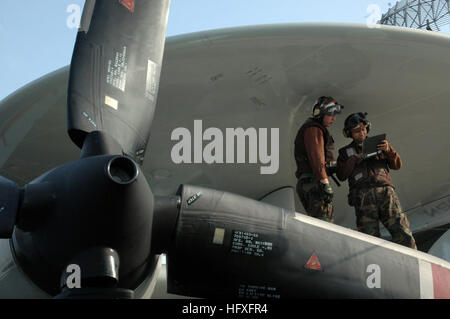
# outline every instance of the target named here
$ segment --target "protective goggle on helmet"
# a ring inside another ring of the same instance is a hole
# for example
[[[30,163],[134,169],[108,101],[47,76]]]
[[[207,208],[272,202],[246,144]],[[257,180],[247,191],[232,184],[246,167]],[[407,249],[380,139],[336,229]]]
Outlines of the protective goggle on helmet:
[[[340,113],[341,111],[344,107],[341,105],[334,102],[325,106],[324,114],[326,115],[333,116]]]
[[[322,96],[316,102],[313,107],[313,116],[315,117],[319,117],[325,115],[333,116],[340,113],[344,106],[339,104],[334,98],[330,97]]]
[[[359,127],[359,124],[362,123],[366,126],[367,134],[370,130],[370,126],[371,126],[370,120],[369,122],[366,117],[368,113],[364,113],[360,112],[358,113],[354,113],[348,116],[345,121],[343,133],[345,137],[351,138],[352,136],[352,132],[351,134],[352,129]]]

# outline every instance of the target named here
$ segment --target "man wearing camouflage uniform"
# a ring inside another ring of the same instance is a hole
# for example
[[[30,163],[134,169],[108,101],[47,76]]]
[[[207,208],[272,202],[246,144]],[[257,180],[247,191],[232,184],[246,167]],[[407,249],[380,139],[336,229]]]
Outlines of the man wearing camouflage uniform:
[[[301,127],[298,132],[295,141],[295,158],[297,166],[296,177],[299,179],[296,187],[300,200],[308,215],[317,218],[333,223],[333,191],[329,183],[328,176],[332,174],[326,169],[331,167],[334,160],[334,141],[327,128],[333,124],[336,118],[336,114],[340,113],[343,106],[339,105],[336,100],[331,97],[322,96],[317,100],[312,109],[313,117],[309,118]]]
[[[370,123],[366,118],[367,113],[353,113],[345,121],[344,136],[354,139],[352,143],[340,149],[337,164],[337,176],[342,181],[348,179],[350,192],[348,199],[350,205],[355,207],[357,230],[380,238],[379,221],[381,221],[391,234],[393,242],[412,248],[417,249],[415,241],[409,227],[409,223],[406,216],[403,212],[389,174],[389,169],[398,170],[402,164],[399,154],[394,149],[387,140],[383,140],[378,146],[379,155],[364,159],[362,151],[362,145],[370,129]]]

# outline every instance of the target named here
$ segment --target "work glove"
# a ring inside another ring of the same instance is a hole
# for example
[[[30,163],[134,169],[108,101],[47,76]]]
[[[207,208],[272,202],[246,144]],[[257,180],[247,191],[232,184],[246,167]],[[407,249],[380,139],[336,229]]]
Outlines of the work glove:
[[[328,204],[332,202],[333,196],[334,194],[332,189],[330,185],[328,184],[320,183],[320,191],[321,199],[323,199],[326,204]]]

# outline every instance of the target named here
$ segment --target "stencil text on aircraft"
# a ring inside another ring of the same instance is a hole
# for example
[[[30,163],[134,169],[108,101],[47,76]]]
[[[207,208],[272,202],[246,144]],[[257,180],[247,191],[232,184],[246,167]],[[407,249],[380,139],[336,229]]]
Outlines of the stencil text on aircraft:
[[[116,52],[114,60],[108,60],[107,79],[107,83],[120,90],[125,91],[126,82],[127,78],[127,63],[126,59],[127,53],[127,48],[124,46],[122,52]]]
[[[280,299],[280,295],[277,288],[263,285],[240,284],[239,286],[238,293],[238,297],[240,298],[255,299],[265,298],[276,299]]]
[[[231,252],[252,256],[260,257],[264,257],[267,251],[272,251],[273,247],[273,243],[271,242],[263,241],[259,239],[259,234],[255,233],[239,231],[233,231],[232,237],[232,241]]]

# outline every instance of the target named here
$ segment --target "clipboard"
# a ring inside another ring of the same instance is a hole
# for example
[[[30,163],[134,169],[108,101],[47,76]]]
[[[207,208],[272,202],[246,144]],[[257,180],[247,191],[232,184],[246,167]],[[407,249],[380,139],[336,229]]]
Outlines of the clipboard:
[[[386,134],[381,134],[375,136],[366,138],[363,143],[362,150],[363,154],[363,158],[369,158],[377,155],[383,153],[377,149],[377,145],[381,143],[381,141],[386,139]]]

